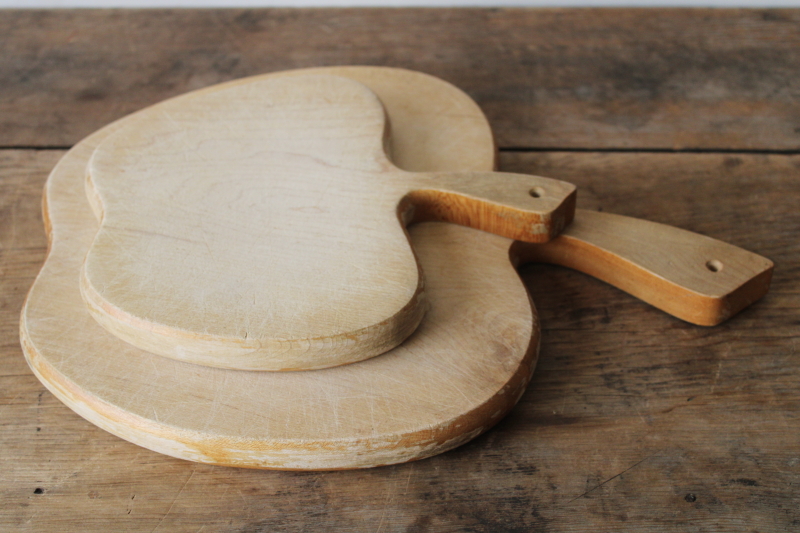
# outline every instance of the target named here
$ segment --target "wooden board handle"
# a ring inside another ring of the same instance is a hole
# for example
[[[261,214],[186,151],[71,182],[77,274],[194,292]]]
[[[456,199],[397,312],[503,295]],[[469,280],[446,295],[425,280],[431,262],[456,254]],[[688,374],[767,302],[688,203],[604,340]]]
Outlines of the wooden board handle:
[[[575,207],[576,188],[573,184],[554,179],[530,175],[496,172],[441,172],[416,175],[414,181],[418,186],[404,197],[400,205],[403,220],[406,224],[425,221],[442,221],[460,224],[518,240],[529,242],[546,242],[555,237],[573,220]]]
[[[565,266],[589,274],[621,289],[666,312],[694,324],[709,326],[719,324],[760,298],[768,291],[773,268],[771,260],[732,245],[695,233],[665,225],[628,217],[579,209],[572,224],[557,238],[545,244],[514,243],[511,256],[520,262],[543,262]]]

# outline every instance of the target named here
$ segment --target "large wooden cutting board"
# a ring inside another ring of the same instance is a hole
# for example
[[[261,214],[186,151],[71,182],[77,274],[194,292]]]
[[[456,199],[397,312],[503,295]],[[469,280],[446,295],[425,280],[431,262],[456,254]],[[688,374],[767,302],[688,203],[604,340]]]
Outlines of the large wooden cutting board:
[[[518,400],[533,370],[538,344],[538,325],[525,290],[507,257],[510,240],[448,224],[424,224],[412,228],[412,236],[426,279],[431,308],[421,326],[405,343],[384,355],[358,363],[325,370],[290,372],[257,372],[222,369],[186,363],[145,352],[113,336],[93,319],[80,295],[78,280],[83,259],[99,226],[83,191],[84,169],[95,147],[117,127],[113,124],[75,146],[55,168],[46,186],[46,215],[51,251],[22,311],[21,334],[24,350],[32,369],[54,394],[82,416],[116,435],[161,453],[208,463],[267,468],[314,469],[365,467],[417,459],[437,453],[468,441],[500,419]],[[438,160],[467,171],[463,164],[491,165],[493,146],[479,145],[483,156],[461,158],[457,152],[443,150]],[[379,69],[354,71],[365,77],[399,76],[416,82],[423,76]],[[434,120],[458,125],[459,117],[444,114]]]
[[[97,222],[82,191],[83,170],[95,146],[112,130],[113,125],[81,142],[58,164],[47,184],[45,205],[52,251],[23,308],[21,333],[25,354],[36,375],[67,405],[102,428],[152,450],[195,461],[246,467],[309,469],[367,467],[422,458],[464,443],[497,422],[516,403],[534,367],[538,342],[538,324],[529,299],[510,262],[508,253],[531,256],[533,248],[506,239],[452,225],[426,223],[411,228],[412,239],[425,273],[432,307],[416,333],[393,351],[367,361],[331,369],[285,373],[234,371],[189,364],[147,353],[117,339],[93,321],[79,293],[78,280],[83,257],[97,231]],[[343,68],[332,71],[368,82],[386,103],[402,153],[393,152],[395,159],[423,165],[419,170],[447,167],[465,170],[491,168],[494,153],[490,132],[481,113],[457,113],[447,106],[428,108],[418,100],[403,99],[411,87],[440,95],[430,102],[450,102],[453,107],[470,101],[460,92],[434,78],[395,69]],[[424,144],[414,141],[439,128],[455,128],[471,142],[456,146],[441,146],[416,160],[414,147],[430,149],[441,136],[433,135]],[[561,255],[595,251],[577,238],[560,242]],[[629,275],[624,268],[606,273],[617,284]],[[658,275],[644,273],[627,284],[651,283]],[[614,261],[636,265],[636,258],[615,257]],[[382,92],[381,83],[395,91]]]

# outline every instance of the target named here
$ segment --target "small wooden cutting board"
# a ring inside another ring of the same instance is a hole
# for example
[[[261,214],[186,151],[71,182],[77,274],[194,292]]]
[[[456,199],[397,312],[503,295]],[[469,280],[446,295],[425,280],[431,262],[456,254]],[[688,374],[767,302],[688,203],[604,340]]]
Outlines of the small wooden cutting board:
[[[309,74],[264,78],[172,99],[141,113],[98,144],[87,167],[87,190],[100,225],[82,269],[81,291],[95,319],[121,339],[152,353],[205,365],[250,370],[293,370],[322,368],[358,361],[390,350],[415,330],[425,311],[423,279],[403,226],[425,220],[450,221],[533,243],[548,241],[573,219],[575,190],[571,184],[534,176],[475,171],[411,172],[398,168],[389,160],[385,146],[391,140],[381,100],[366,85],[343,76]]]

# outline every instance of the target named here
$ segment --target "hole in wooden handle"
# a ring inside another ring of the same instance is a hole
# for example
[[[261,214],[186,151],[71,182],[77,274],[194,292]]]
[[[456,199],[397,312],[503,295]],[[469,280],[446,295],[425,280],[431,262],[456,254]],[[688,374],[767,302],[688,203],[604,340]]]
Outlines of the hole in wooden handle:
[[[530,189],[529,193],[531,197],[536,198],[540,198],[544,196],[545,192],[544,188],[540,187],[535,187],[531,189]]]
[[[720,261],[716,260],[711,260],[706,263],[706,268],[710,271],[715,273],[721,271],[723,267],[723,265]]]

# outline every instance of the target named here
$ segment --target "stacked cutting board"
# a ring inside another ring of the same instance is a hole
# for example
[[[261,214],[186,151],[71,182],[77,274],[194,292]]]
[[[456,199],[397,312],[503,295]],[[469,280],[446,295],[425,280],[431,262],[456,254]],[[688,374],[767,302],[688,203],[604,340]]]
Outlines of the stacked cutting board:
[[[54,169],[46,186],[45,213],[52,248],[22,312],[21,335],[26,358],[41,381],[72,409],[104,429],[153,450],[193,461],[260,468],[319,469],[367,467],[424,458],[462,444],[489,428],[513,407],[530,379],[537,358],[539,327],[533,306],[513,267],[524,261],[547,261],[575,268],[605,280],[680,318],[702,325],[718,324],[767,292],[773,263],[739,248],[678,229],[624,217],[575,209],[575,187],[547,178],[494,172],[494,146],[489,126],[477,105],[454,86],[420,73],[388,68],[340,67],[278,73],[235,81],[174,98],[113,123],[77,144]]]

